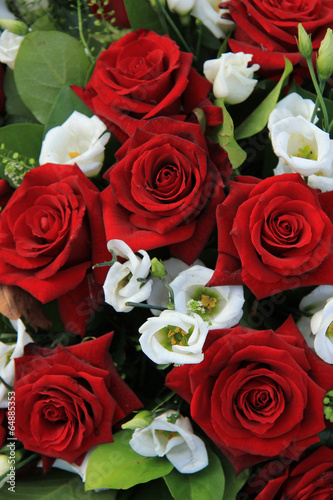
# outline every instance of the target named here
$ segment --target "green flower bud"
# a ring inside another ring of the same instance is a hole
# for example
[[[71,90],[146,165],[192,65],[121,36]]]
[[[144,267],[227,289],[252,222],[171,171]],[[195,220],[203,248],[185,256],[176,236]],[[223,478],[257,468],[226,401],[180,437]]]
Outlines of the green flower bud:
[[[144,410],[136,414],[134,418],[122,425],[122,429],[130,429],[134,430],[138,428],[142,428],[146,427],[151,424],[151,423],[154,419],[151,412],[147,410]]]
[[[321,80],[326,81],[330,77],[333,72],[333,36],[332,29],[328,28],[325,36],[320,45],[318,53],[317,62],[317,66],[318,74]]]
[[[165,6],[165,0],[149,0],[150,3],[152,7],[156,10],[158,9],[160,5]]]
[[[298,24],[298,39],[297,44],[299,51],[304,58],[308,60],[309,59],[311,59],[312,51],[312,47],[311,36],[307,34],[307,33],[302,25],[303,24]]]
[[[165,267],[162,261],[157,259],[156,257],[151,260],[151,273],[153,277],[161,279],[166,277],[167,276],[167,272]]]
[[[1,28],[5,29],[12,33],[17,35],[24,36],[28,33],[29,30],[27,25],[23,22],[18,20],[3,18],[4,19],[0,19],[0,24]]]

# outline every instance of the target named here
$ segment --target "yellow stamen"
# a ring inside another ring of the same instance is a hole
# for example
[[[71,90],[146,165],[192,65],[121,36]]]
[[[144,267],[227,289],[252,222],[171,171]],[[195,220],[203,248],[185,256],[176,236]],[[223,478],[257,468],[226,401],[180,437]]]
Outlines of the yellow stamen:
[[[81,155],[79,154],[81,153],[75,152],[69,152],[68,154],[71,159],[73,159]]]

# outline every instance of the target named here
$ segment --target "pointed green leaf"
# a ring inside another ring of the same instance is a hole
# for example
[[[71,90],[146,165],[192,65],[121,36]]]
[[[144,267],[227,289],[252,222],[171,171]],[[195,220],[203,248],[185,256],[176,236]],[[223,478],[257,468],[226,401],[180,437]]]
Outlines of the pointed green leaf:
[[[224,99],[218,99],[215,101],[215,105],[220,106],[223,112],[223,123],[219,126],[215,128],[210,136],[213,141],[219,143],[221,147],[223,147],[227,153],[230,161],[234,169],[238,168],[246,159],[246,153],[237,143],[234,138],[234,128],[233,121],[229,113],[226,108],[224,103]]]
[[[134,452],[129,445],[129,441],[134,433],[131,431],[120,431],[114,435],[114,442],[100,445],[93,452],[88,463],[85,486],[86,490],[90,490],[98,488],[127,489],[132,487],[138,484],[150,481],[166,475],[173,469],[173,465],[164,457],[144,457]]]
[[[207,447],[207,450],[209,458],[209,465],[205,468],[198,472],[193,474],[182,474],[174,469],[171,473],[164,477],[164,479],[172,495],[175,500],[212,500],[222,500],[223,498],[225,483],[224,473],[219,459],[215,453],[211,449]]]
[[[7,67],[5,76],[4,81],[4,90],[6,98],[5,105],[8,115],[12,115],[19,118],[22,122],[26,121],[33,122],[37,122],[34,116],[31,112],[26,106],[22,100],[17,90],[14,78],[14,73],[11,68]]]
[[[5,483],[1,490],[1,499],[4,500],[22,499],[26,498],[30,500],[111,500],[116,500],[117,491],[110,490],[98,492],[85,492],[82,480],[78,475],[58,470],[52,470],[45,476],[35,476],[37,475],[26,476],[24,479],[16,478],[15,492],[8,490],[10,483]]]
[[[90,110],[76,94],[67,85],[62,87],[54,104],[51,110],[46,124],[44,128],[44,134],[50,129],[63,124],[67,119],[73,112],[75,110],[90,117],[94,114]]]
[[[239,125],[235,131],[235,139],[237,140],[253,136],[261,131],[267,124],[269,116],[275,107],[280,95],[284,82],[291,72],[293,68],[291,62],[287,59],[285,59],[285,69],[278,83],[274,88],[257,108]]]
[[[225,485],[226,485],[223,497],[223,500],[236,500],[237,495],[240,490],[243,486],[249,477],[250,471],[248,468],[236,476],[234,467],[232,465],[227,459],[226,457],[221,454],[220,458],[225,475]]]
[[[149,0],[142,0],[139,2],[136,0],[124,0],[124,2],[130,23],[133,30],[143,28],[151,30],[157,33],[162,35],[166,33],[165,29],[162,25],[156,10],[150,4]]]
[[[22,100],[40,122],[45,124],[48,119],[50,112],[64,85],[85,85],[90,63],[79,41],[67,34],[55,31],[35,31],[28,34],[24,39],[20,47],[15,63],[14,75],[16,86]]]

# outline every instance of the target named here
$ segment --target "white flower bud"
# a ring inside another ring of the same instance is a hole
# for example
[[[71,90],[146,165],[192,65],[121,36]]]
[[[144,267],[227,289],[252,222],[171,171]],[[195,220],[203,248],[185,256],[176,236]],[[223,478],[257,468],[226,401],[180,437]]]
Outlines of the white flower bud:
[[[252,59],[252,54],[246,54],[240,52],[238,53],[223,53],[219,59],[209,60],[204,63],[203,71],[206,77],[213,85],[213,92],[216,98],[225,98],[225,102],[232,104],[237,104],[242,102],[247,99],[252,92],[258,80],[253,79],[254,72],[261,68],[257,63],[248,68],[248,64]]]
[[[135,430],[129,444],[134,451],[142,456],[153,457],[157,456],[161,457],[165,456],[174,466],[179,472],[190,474],[200,471],[208,465],[208,455],[204,443],[198,436],[194,435],[191,423],[187,417],[179,416],[173,424],[172,417],[176,412],[169,410],[167,412],[155,418],[153,422],[147,427]]]
[[[151,293],[152,283],[151,279],[146,282],[142,282],[149,274],[151,264],[149,256],[146,251],[142,250],[138,252],[142,257],[142,259],[134,254],[134,253],[126,243],[120,240],[109,240],[107,249],[115,251],[116,255],[127,259],[124,263],[116,262],[110,267],[103,286],[105,297],[105,302],[112,306],[118,312],[129,312],[134,308],[130,306],[126,306],[126,302],[134,302],[139,303],[148,299]]]

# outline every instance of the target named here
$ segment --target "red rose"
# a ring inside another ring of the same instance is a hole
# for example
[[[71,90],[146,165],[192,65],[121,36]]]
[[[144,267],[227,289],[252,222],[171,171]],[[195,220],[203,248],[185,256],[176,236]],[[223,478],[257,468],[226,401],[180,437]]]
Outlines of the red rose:
[[[103,191],[101,195],[105,228],[108,239],[122,239],[135,251],[143,248],[147,250],[170,245],[172,254],[189,263],[194,261],[202,251],[216,224],[215,213],[217,205],[224,199],[223,180],[230,174],[230,166],[225,153],[218,145],[206,141],[199,125],[180,122],[167,118],[157,118],[146,123],[142,129],[137,129],[133,136],[116,153],[117,163],[106,172],[105,177],[111,185]]]
[[[177,119],[184,120],[196,107],[201,106],[205,112],[208,125],[215,126],[222,122],[222,114],[221,109],[215,106],[207,106],[207,96],[211,89],[211,84],[191,67],[193,54],[181,52],[175,42],[166,35],[161,36],[151,31],[140,29],[124,36],[118,41],[112,43],[108,49],[102,52],[98,59],[92,76],[85,88],[71,87],[91,110],[96,115],[104,122],[119,141],[123,142],[134,133],[135,129],[141,125],[141,120],[146,120],[158,116],[171,116]]]
[[[97,339],[69,347],[58,346],[55,350],[30,345],[25,356],[15,359],[15,383],[14,387],[16,404],[15,423],[15,435],[23,444],[25,448],[54,458],[59,458],[72,463],[80,463],[82,457],[92,446],[113,441],[112,426],[136,409],[142,406],[139,400],[117,373],[109,352],[112,332]]]
[[[298,500],[329,500],[333,491],[333,450],[322,445],[321,447],[309,454],[308,453],[297,463],[290,464],[283,460],[278,460],[265,464],[249,482],[249,487],[246,491],[256,500],[283,500],[287,499]],[[260,490],[263,490],[256,496],[252,496]]]
[[[46,164],[32,170],[26,174],[21,185],[14,193],[0,215],[0,283],[19,286],[44,303],[60,297],[62,301],[70,291],[71,301],[75,300],[76,292],[82,301],[82,291],[86,290],[91,297],[97,295],[96,282],[102,284],[106,271],[95,270],[93,279],[87,272],[93,264],[107,260],[106,242],[102,218],[99,191],[77,166]],[[85,314],[77,314],[80,331]],[[73,316],[76,312],[62,307],[65,315]]]
[[[300,54],[297,47],[296,38],[298,34],[298,24],[301,23],[307,32],[312,35],[312,41],[314,49],[318,49],[327,29],[333,25],[333,5],[331,0],[311,0],[307,1],[301,0],[283,0],[278,3],[267,0],[231,0],[226,3],[219,4],[229,10],[231,18],[236,24],[235,40],[228,40],[232,52],[243,52],[253,54],[252,63],[257,63],[261,66],[259,72],[267,76],[279,74],[283,71],[285,64],[284,58],[286,57],[295,65],[303,66],[302,72],[308,73],[305,60]]]
[[[204,347],[204,361],[195,365],[185,365],[173,369],[166,377],[166,385],[190,403],[191,416],[194,420],[231,461],[237,472],[269,458],[280,456],[297,459],[306,448],[319,440],[318,433],[325,428],[323,409],[323,399],[328,389],[332,389],[333,367],[324,362],[310,350],[292,319],[288,319],[277,331],[257,331],[239,326],[233,329],[215,330],[210,331]]]
[[[119,27],[130,27],[130,25],[127,14],[124,4],[123,0],[109,0],[106,2],[100,2],[96,3],[96,1],[89,0],[89,4],[91,12],[98,18],[101,19],[101,15],[96,12],[100,9],[103,9],[103,15],[106,20],[109,21],[113,18],[115,18],[115,25]]]
[[[3,408],[1,408],[0,411],[0,449],[5,445],[6,441],[7,432],[8,424],[6,416],[6,412],[7,410]]]
[[[9,200],[13,192],[13,190],[7,180],[0,180],[0,212],[1,212]]]
[[[218,246],[219,254],[213,278],[209,283],[210,286],[245,283],[259,299],[285,290],[303,286],[326,284],[333,284],[333,262],[332,243],[333,227],[331,221],[333,213],[333,192],[319,193],[307,186],[299,174],[285,174],[261,180],[249,177],[238,177],[236,182],[230,182],[230,193],[224,203],[217,208],[217,219],[219,238]]]

